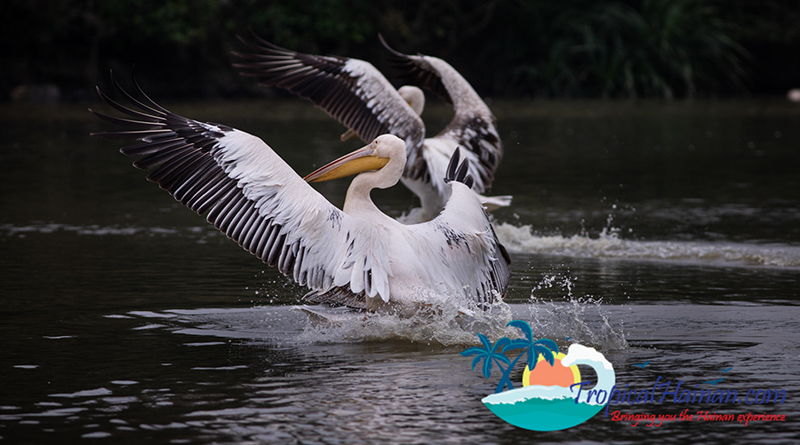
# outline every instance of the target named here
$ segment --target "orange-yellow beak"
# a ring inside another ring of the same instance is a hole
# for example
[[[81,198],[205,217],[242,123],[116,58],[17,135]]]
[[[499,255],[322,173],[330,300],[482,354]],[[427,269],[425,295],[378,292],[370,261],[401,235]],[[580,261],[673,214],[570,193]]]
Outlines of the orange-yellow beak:
[[[321,182],[340,178],[360,173],[365,171],[376,170],[381,168],[389,162],[389,158],[379,157],[371,144],[339,158],[314,171],[303,179],[307,182]]]

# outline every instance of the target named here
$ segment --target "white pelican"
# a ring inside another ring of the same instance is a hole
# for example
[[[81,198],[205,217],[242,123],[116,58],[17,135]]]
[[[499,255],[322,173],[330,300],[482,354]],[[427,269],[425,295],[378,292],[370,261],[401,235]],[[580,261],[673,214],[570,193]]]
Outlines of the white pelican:
[[[467,81],[445,61],[435,57],[405,55],[391,49],[380,35],[380,40],[391,55],[390,61],[404,72],[402,77],[412,79],[414,83],[432,91],[454,106],[455,116],[439,134],[432,138],[425,138],[425,127],[420,115],[424,106],[424,94],[416,86],[404,86],[397,91],[380,72],[368,62],[353,58],[304,54],[282,48],[255,36],[257,44],[239,38],[253,49],[254,53],[232,53],[244,61],[233,65],[245,75],[258,77],[262,85],[280,87],[311,101],[351,129],[342,136],[343,140],[354,133],[367,142],[381,134],[393,134],[405,140],[407,148],[407,164],[401,181],[421,199],[422,211],[421,220],[431,220],[445,207],[450,191],[443,179],[450,159],[457,146],[465,148],[463,155],[469,162],[469,173],[476,179],[473,188],[476,193],[484,193],[490,186],[503,153],[502,146],[496,127],[496,118]],[[479,197],[489,211],[510,204],[511,196]]]
[[[112,79],[115,86],[137,109],[121,105],[98,90],[102,100],[130,117],[116,117],[89,110],[102,119],[135,128],[129,131],[97,133],[93,136],[117,139],[139,139],[142,143],[119,150],[131,157],[144,156],[132,165],[143,170],[152,170],[146,178],[160,185],[182,203],[199,214],[207,213],[207,220],[254,255],[311,290],[304,298],[311,302],[345,306],[368,311],[396,311],[400,314],[413,313],[417,308],[434,304],[457,304],[459,309],[484,308],[504,295],[509,279],[508,256],[498,240],[477,197],[469,190],[472,180],[465,161],[458,165],[457,151],[447,172],[451,196],[442,213],[430,222],[405,226],[381,212],[370,199],[370,190],[396,185],[406,165],[405,143],[394,135],[380,135],[368,145],[334,161],[301,179],[268,145],[255,136],[221,124],[203,123],[176,115],[156,104],[136,84],[141,100],[134,99]],[[347,192],[344,208],[340,211],[307,183],[357,174]]]

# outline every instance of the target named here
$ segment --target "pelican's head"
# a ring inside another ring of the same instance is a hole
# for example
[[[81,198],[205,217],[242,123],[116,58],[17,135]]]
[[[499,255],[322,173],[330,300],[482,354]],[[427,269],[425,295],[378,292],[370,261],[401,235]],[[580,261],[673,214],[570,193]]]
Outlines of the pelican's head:
[[[417,115],[421,115],[423,111],[425,103],[425,97],[423,92],[420,88],[413,86],[403,86],[397,90],[398,94],[412,109]],[[340,136],[340,140],[343,142],[359,136],[354,129],[349,129]]]
[[[421,115],[423,111],[425,103],[425,97],[423,92],[420,88],[413,86],[403,86],[398,89],[398,94],[410,105],[412,109],[417,115]]]
[[[406,162],[406,152],[405,143],[399,138],[393,135],[386,134],[377,137],[368,145],[341,157],[319,168],[304,178],[306,182],[319,182],[331,180],[369,171],[386,171],[382,176],[392,184],[385,185],[388,181],[379,181],[375,183],[375,187],[387,187],[395,184],[399,179]],[[388,163],[389,167],[384,168]]]

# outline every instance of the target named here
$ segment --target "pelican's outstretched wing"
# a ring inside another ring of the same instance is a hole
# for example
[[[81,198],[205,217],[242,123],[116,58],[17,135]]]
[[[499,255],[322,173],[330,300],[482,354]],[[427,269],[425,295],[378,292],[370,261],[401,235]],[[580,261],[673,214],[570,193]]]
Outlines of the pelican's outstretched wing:
[[[369,236],[358,236],[364,224],[339,210],[311,187],[262,140],[249,134],[224,125],[200,122],[177,115],[161,107],[144,94],[137,84],[141,102],[128,94],[114,80],[114,85],[137,109],[121,105],[109,98],[98,89],[100,96],[111,106],[131,117],[116,117],[89,110],[101,119],[134,128],[129,131],[97,133],[92,135],[105,138],[141,140],[140,144],[120,149],[124,155],[142,158],[134,162],[134,166],[143,170],[152,170],[146,178],[157,183],[182,203],[199,214],[207,213],[208,221],[251,253],[301,284],[323,293],[338,286],[360,296],[363,305],[364,294],[374,297],[378,294],[388,302],[390,267],[379,249],[371,249]]]
[[[425,128],[421,119],[397,93],[395,89],[373,65],[361,60],[335,56],[310,55],[284,49],[254,35],[256,44],[239,38],[252,49],[251,53],[232,52],[243,62],[233,63],[244,75],[257,77],[263,86],[277,86],[309,100],[358,134],[361,139],[368,143],[381,134],[393,134],[406,142],[408,152],[421,149],[425,134]]]
[[[435,93],[454,106],[455,116],[447,126],[435,137],[451,139],[471,153],[464,153],[465,157],[470,158],[470,170],[475,176],[475,191],[482,193],[491,186],[495,172],[502,158],[503,150],[496,126],[496,119],[484,102],[467,81],[450,65],[439,58],[421,55],[412,56],[401,53],[388,46],[383,37],[379,36],[384,47],[389,53],[389,61],[400,73],[398,77]]]

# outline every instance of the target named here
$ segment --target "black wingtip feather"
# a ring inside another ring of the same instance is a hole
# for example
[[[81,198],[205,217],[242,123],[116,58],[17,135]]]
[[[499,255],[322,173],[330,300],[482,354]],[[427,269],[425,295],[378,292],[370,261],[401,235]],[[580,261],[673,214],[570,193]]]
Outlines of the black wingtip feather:
[[[472,175],[468,174],[465,178],[463,182],[465,185],[471,189],[473,185],[474,181]]]
[[[444,179],[446,183],[453,181],[460,182],[471,188],[474,182],[474,180],[471,174],[469,174],[469,160],[465,158],[461,162],[460,147],[457,147],[450,159],[448,166],[446,175]]]
[[[388,52],[394,56],[405,59],[408,56],[404,54],[397,51],[390,47],[382,35],[379,32],[378,37],[382,45]]]
[[[156,110],[166,115],[170,113],[168,110],[159,105],[152,99],[147,95],[139,84],[136,78],[132,72],[132,81],[138,92],[144,99],[146,99],[150,106],[155,107]]]
[[[467,176],[469,167],[468,162],[461,162],[457,170],[455,180],[460,182],[464,182],[464,180]]]
[[[460,158],[460,147],[457,147],[450,159],[448,166],[447,171],[445,178],[445,182],[449,182],[455,179],[457,168]]]

